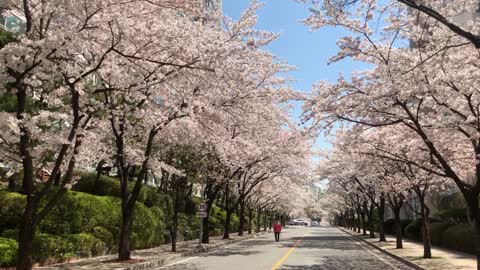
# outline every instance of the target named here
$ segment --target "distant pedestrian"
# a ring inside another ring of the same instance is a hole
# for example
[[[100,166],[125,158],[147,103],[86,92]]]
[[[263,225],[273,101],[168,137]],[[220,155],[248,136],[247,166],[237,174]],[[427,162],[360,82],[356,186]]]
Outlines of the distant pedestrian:
[[[280,235],[282,228],[281,223],[280,225],[278,221],[275,221],[275,224],[273,226],[274,233],[276,242],[280,242]]]

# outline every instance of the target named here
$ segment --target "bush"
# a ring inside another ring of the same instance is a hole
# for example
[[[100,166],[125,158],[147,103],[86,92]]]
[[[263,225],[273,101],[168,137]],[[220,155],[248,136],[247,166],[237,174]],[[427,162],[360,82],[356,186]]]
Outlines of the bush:
[[[66,260],[74,257],[74,248],[73,244],[63,237],[57,236],[41,233],[37,233],[35,238],[33,242],[33,258],[35,262],[39,262],[41,264],[52,263]]]
[[[434,215],[444,222],[460,224],[461,223],[467,223],[468,221],[468,212],[466,208],[451,208],[443,210],[442,210],[438,212]]]
[[[386,234],[395,235],[396,233],[395,220],[393,219],[389,219],[385,221],[384,226],[385,232]],[[405,235],[405,228],[410,224],[412,220],[411,220],[405,219],[407,220],[400,220],[400,224],[402,231],[402,235]]]
[[[46,217],[39,225],[39,231],[52,234],[66,234],[89,233],[93,232],[95,226],[101,226],[107,229],[113,234],[116,239],[118,237],[120,222],[120,204],[119,199],[108,197],[101,197],[79,192],[68,192],[63,199]]]
[[[103,241],[109,250],[118,244],[119,234],[119,230],[121,222],[121,200],[117,198],[105,196],[96,196],[86,193],[69,191],[62,200],[45,218],[38,226],[38,232],[45,233],[40,237],[46,241],[39,240],[39,242],[47,242],[43,248],[46,255],[50,251],[60,253],[60,259],[75,254],[74,250],[57,248],[57,242],[52,235],[59,235],[80,234],[85,233],[97,236]],[[146,248],[159,245],[164,243],[164,233],[165,228],[163,211],[158,207],[149,208],[141,203],[137,202],[134,212],[132,231],[136,233],[132,235],[133,249]],[[5,203],[0,204],[0,211],[6,215],[8,219],[3,219],[3,214],[0,220],[8,230],[3,234],[10,238],[15,238],[15,232],[11,231],[15,225],[10,218],[11,216],[20,217],[23,210],[23,206],[25,197],[16,193],[0,192],[0,200]],[[43,257],[39,255],[39,259],[44,261],[48,258]]]
[[[131,245],[132,249],[140,249],[153,247],[163,243],[163,230],[165,229],[163,211],[155,206],[155,211],[152,211],[141,203],[137,203],[135,208],[132,229],[131,241]]]
[[[406,231],[406,227],[414,220],[408,219],[404,219],[406,220],[401,220],[402,235],[406,236],[404,235],[406,235],[405,229]]]
[[[18,233],[19,233],[18,229],[8,229],[4,231],[0,234],[0,237],[14,239],[18,241]]]
[[[12,266],[15,264],[17,251],[18,251],[18,244],[15,240],[11,239],[5,238],[0,237],[0,266]]]
[[[405,236],[408,238],[418,241],[422,241],[422,233],[421,229],[422,225],[422,220],[420,219],[415,219],[410,222],[405,228]],[[439,222],[439,220],[434,218],[429,218],[430,228],[434,224]]]
[[[451,228],[452,224],[444,223],[432,223],[430,226],[430,237],[432,245],[436,245],[441,246],[442,244],[442,235],[446,229],[447,230],[450,226]]]
[[[391,235],[395,234],[395,220],[393,219],[386,219],[384,223],[384,230],[386,234],[390,234]]]
[[[457,191],[457,192],[444,195],[440,202],[440,205],[437,207],[440,209],[459,208],[466,208],[467,206],[466,202],[461,192]]]
[[[421,224],[421,219],[417,219],[413,220],[406,226],[405,231],[405,236],[408,238],[419,241],[422,241]]]
[[[83,234],[79,234],[67,235],[65,238],[71,243],[73,247],[72,251],[75,257],[90,257],[102,255],[106,254],[107,248],[105,243],[91,235],[82,233]]]
[[[475,233],[471,225],[467,224],[459,224],[451,227],[445,230],[442,235],[442,242],[443,246],[447,248],[470,253],[475,254],[475,246],[473,234]]]
[[[96,238],[100,240],[105,243],[106,247],[109,250],[106,252],[110,252],[114,247],[115,242],[114,239],[113,235],[110,231],[105,228],[100,226],[97,226],[93,228],[93,230],[92,235]]]
[[[120,180],[116,178],[111,177],[102,175],[96,183],[96,173],[83,172],[79,172],[80,173],[76,173],[81,177],[76,184],[72,188],[72,190],[91,194],[100,196],[104,196],[121,197],[121,193]],[[147,198],[147,189],[154,189],[144,186],[140,192],[138,199],[139,202],[145,202]],[[133,188],[135,183],[128,183],[128,188],[130,192]]]
[[[14,192],[0,191],[0,232],[10,229],[15,229],[21,223],[22,215],[26,203],[25,196]]]

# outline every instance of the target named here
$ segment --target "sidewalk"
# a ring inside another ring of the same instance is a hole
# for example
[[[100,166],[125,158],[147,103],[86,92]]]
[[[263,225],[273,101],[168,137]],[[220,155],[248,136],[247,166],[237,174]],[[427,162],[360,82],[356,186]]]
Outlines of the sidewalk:
[[[131,270],[148,269],[162,266],[186,256],[192,256],[196,254],[207,252],[217,249],[223,246],[253,238],[263,234],[265,232],[261,232],[257,234],[249,235],[246,233],[242,236],[233,235],[231,239],[222,240],[222,236],[210,237],[210,244],[202,244],[202,249],[198,249],[198,239],[196,240],[181,242],[177,243],[177,253],[172,253],[170,244],[160,246],[155,248],[142,250],[132,251],[132,260],[128,262],[116,262],[117,254],[110,255],[79,260],[66,263],[58,264],[34,268],[40,270],[94,270],[98,269],[105,270]]]
[[[378,239],[378,233],[376,233],[376,238],[370,239],[368,235],[364,236],[360,233],[338,227],[342,230],[352,235],[378,247],[387,252],[427,270],[442,270],[446,269],[451,270],[473,270],[477,269],[476,257],[470,254],[449,250],[437,247],[432,247],[432,259],[423,259],[423,244],[421,243],[409,240],[403,240],[403,249],[396,249],[396,240],[394,236],[387,235],[387,242],[380,242]]]

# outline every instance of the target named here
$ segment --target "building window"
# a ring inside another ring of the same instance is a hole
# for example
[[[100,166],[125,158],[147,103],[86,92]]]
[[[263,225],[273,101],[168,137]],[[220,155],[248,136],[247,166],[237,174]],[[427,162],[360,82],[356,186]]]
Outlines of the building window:
[[[205,4],[207,12],[208,11],[215,11],[216,9],[216,4],[214,0],[205,0]]]

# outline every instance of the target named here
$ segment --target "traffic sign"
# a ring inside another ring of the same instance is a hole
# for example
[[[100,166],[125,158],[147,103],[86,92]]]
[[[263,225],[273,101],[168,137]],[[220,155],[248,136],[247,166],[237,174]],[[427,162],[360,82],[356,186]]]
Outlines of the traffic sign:
[[[206,212],[208,207],[208,205],[204,202],[200,203],[199,203],[198,207],[198,211],[201,212]]]
[[[196,217],[202,218],[206,218],[207,217],[207,213],[205,212],[197,212],[196,215]]]

